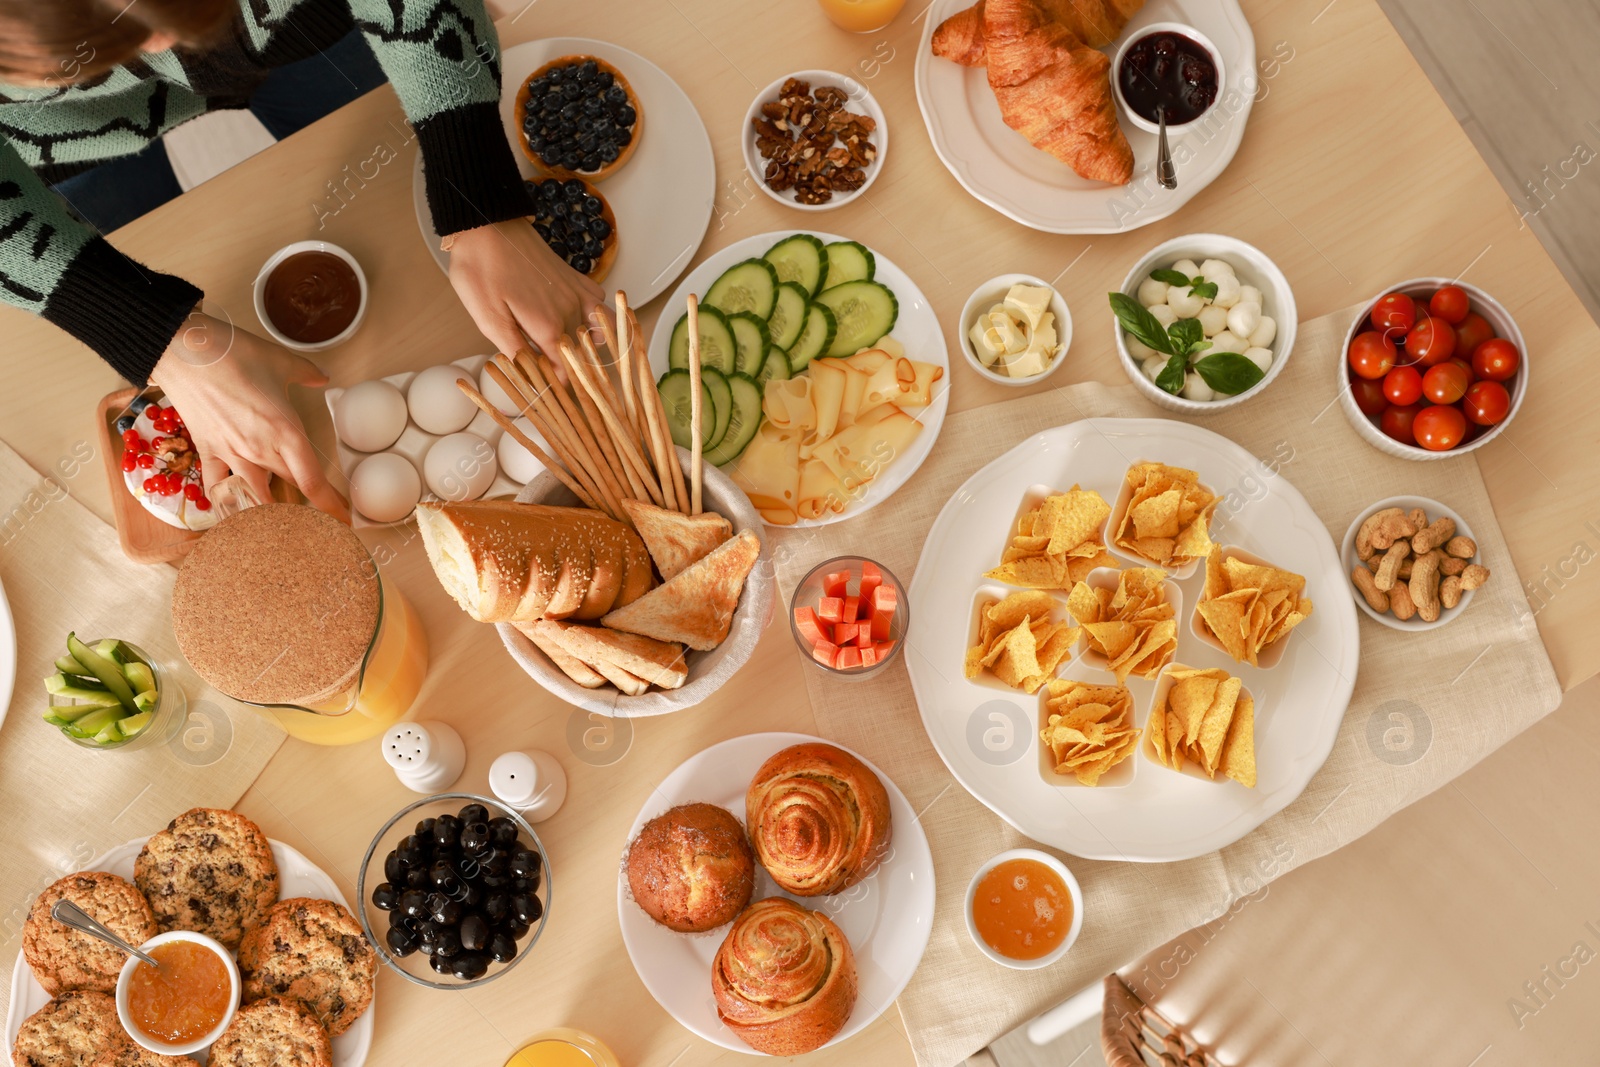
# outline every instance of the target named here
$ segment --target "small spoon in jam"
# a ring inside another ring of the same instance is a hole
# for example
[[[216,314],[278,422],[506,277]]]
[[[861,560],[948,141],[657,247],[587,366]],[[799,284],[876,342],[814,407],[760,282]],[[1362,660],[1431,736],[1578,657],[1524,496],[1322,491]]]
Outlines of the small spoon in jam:
[[[1170,151],[1167,133],[1166,110],[1163,105],[1157,108],[1159,124],[1158,143],[1157,176],[1160,184],[1169,191],[1177,188],[1175,166]]]
[[[52,906],[51,913],[53,918],[62,924],[87,934],[111,945],[130,955],[134,956],[159,971],[162,967],[154,957],[132,946],[69,900],[61,899]]]

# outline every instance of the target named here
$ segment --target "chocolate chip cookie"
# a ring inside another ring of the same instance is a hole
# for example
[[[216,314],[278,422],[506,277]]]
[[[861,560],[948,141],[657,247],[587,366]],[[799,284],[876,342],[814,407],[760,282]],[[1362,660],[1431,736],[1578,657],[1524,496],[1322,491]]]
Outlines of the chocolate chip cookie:
[[[86,991],[71,991],[59,995],[23,1022],[13,1047],[12,1056],[14,1067],[88,1067],[104,1052],[117,1050],[130,1044],[119,1022],[114,998],[106,993]]]
[[[372,1002],[377,958],[359,923],[348,910],[334,901],[293,897],[275,904],[261,924],[248,931],[239,947],[238,963],[243,985],[243,998],[246,1003],[271,996],[289,996],[309,1005],[332,1036],[342,1035]]]
[[[134,1044],[129,1044],[121,1048],[108,1050],[92,1061],[88,1067],[195,1067],[195,1061],[189,1057],[179,1056],[169,1056],[156,1053]]]
[[[113,993],[126,956],[115,948],[55,921],[50,910],[58,900],[68,899],[131,944],[138,946],[158,933],[156,920],[148,902],[135,886],[108,872],[83,872],[64,877],[47,888],[33,903],[23,930],[23,953],[37,981],[50,995],[77,989]]]
[[[279,877],[268,839],[252,821],[232,811],[197,807],[181,815],[147,841],[136,861],[135,881],[149,901],[162,931],[185,930],[208,934],[231,950],[237,948],[245,930],[258,924],[278,897]]]
[[[211,1048],[209,1067],[331,1067],[332,1055],[329,1036],[310,1008],[299,1001],[288,997],[269,997],[240,1008],[229,1027]]]

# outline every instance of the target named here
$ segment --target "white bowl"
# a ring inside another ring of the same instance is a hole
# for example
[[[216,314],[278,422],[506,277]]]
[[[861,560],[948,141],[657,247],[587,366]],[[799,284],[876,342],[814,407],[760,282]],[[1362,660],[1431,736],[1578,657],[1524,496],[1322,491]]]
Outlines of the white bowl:
[[[1378,450],[1397,458],[1427,461],[1449,458],[1478,449],[1499,435],[1514,419],[1526,395],[1529,370],[1527,345],[1517,323],[1504,306],[1483,290],[1457,279],[1430,277],[1406,281],[1387,288],[1371,300],[1348,329],[1335,366],[1336,382],[1340,407],[1360,437]],[[1433,451],[1399,442],[1385,434],[1356,404],[1350,386],[1348,355],[1350,344],[1378,299],[1387,294],[1399,292],[1411,296],[1428,294],[1448,284],[1464,289],[1470,298],[1472,310],[1483,316],[1495,330],[1496,336],[1510,340],[1518,350],[1520,362],[1516,375],[1506,383],[1511,403],[1506,418],[1472,440],[1447,451]]]
[[[1014,273],[991,278],[976,289],[963,306],[959,329],[961,349],[972,369],[988,380],[1007,386],[1025,386],[1037,383],[1055,372],[1064,361],[1072,339],[1072,318],[1064,298],[1047,282],[1028,274]],[[1060,352],[1040,374],[1015,378],[997,372],[983,365],[973,348],[968,334],[979,315],[1001,302],[1011,286],[1021,284],[1043,287],[1051,291],[1050,310],[1054,315]]]
[[[1274,358],[1263,380],[1251,389],[1223,400],[1196,402],[1161,390],[1144,374],[1141,365],[1127,349],[1123,328],[1108,306],[1106,313],[1110,317],[1117,351],[1126,374],[1143,396],[1160,406],[1189,415],[1215,414],[1261,394],[1281,372],[1291,353],[1296,336],[1297,314],[1291,286],[1276,264],[1259,249],[1239,239],[1225,235],[1201,233],[1178,237],[1160,244],[1138,261],[1124,280],[1120,291],[1136,299],[1139,286],[1152,270],[1169,268],[1177,260],[1188,258],[1200,263],[1209,258],[1223,258],[1233,265],[1240,283],[1260,289],[1266,304],[1261,312],[1277,322],[1277,335],[1271,347]]]
[[[746,113],[741,133],[741,144],[746,167],[758,188],[776,201],[788,207],[807,212],[821,212],[841,207],[862,195],[872,185],[882,168],[887,151],[888,135],[886,116],[874,96],[858,80],[830,71],[817,69],[792,72],[772,82],[756,96]],[[760,114],[762,105],[776,100],[783,84],[791,78],[809,82],[812,91],[821,86],[831,86],[843,90],[849,98],[846,110],[869,116],[876,123],[871,138],[876,151],[873,161],[863,168],[865,180],[859,188],[851,191],[836,191],[827,203],[813,205],[798,203],[792,189],[780,192],[770,188],[765,181],[766,162],[757,149],[753,122]]]
[[[331,242],[308,240],[293,243],[280,249],[269,258],[258,273],[253,285],[253,302],[258,319],[270,337],[279,344],[294,351],[313,352],[335,347],[349,340],[360,327],[367,309],[369,296],[367,279],[359,263],[349,252]],[[344,331],[326,341],[311,343],[296,341],[283,334],[272,322],[265,308],[265,294],[267,279],[274,268],[289,256],[305,251],[318,251],[334,255],[346,262],[354,272],[359,288],[359,301],[356,315]]]
[[[609,686],[591,691],[576,684],[510,623],[496,624],[503,643],[513,657],[535,681],[568,704],[610,717],[633,718],[667,714],[694,706],[712,695],[748,661],[773,616],[776,588],[771,535],[747,495],[723,472],[709,463],[704,466],[703,497],[705,509],[715,511],[730,520],[735,534],[751,529],[762,541],[760,556],[747,577],[727,638],[715,650],[687,653],[688,679],[678,690],[652,689],[638,696],[625,696]],[[516,496],[517,502],[576,506],[578,500],[547,470],[526,485]],[[677,449],[686,475],[690,464],[690,452]]]
[[[1013,969],[1029,970],[1047,967],[1059,961],[1072,947],[1080,934],[1083,923],[1083,895],[1078,882],[1065,864],[1053,856],[1040,850],[1021,848],[1006,851],[992,857],[978,868],[970,882],[965,896],[964,915],[969,936],[982,953],[994,962]],[[1047,866],[1060,876],[1068,888],[1073,908],[1072,924],[1063,942],[1048,954],[1032,960],[1018,960],[1000,954],[987,944],[978,932],[973,916],[973,904],[979,882],[988,872],[1001,863],[1012,859],[1031,859]]]
[[[1210,114],[1224,97],[1227,87],[1225,66],[1221,54],[1212,40],[1191,25],[1172,21],[1164,21],[1150,24],[1127,36],[1114,54],[1110,70],[1114,96],[1122,114],[1133,126],[1150,133],[1159,133],[1159,126],[1135,112],[1125,99],[1120,83],[1120,69],[1126,52],[1137,42],[1155,33],[1170,32],[1186,36],[1202,46],[1211,57],[1217,76],[1217,92],[1212,104],[1196,118],[1184,124],[1167,124],[1169,139],[1179,138],[1192,128],[1201,128],[1203,119]]]
[[[230,977],[231,991],[230,1004],[221,1021],[207,1034],[201,1038],[184,1044],[169,1044],[145,1033],[133,1022],[128,1002],[132,974],[141,961],[130,955],[119,974],[115,995],[118,1016],[122,1026],[130,1038],[149,1051],[168,1056],[190,1056],[206,1048],[221,1036],[233,1019],[240,1001],[241,981],[235,958],[225,947],[206,935],[188,931],[173,931],[160,934],[138,946],[146,952],[157,946],[176,941],[191,941],[202,945],[222,959]]]
[[[1358,608],[1375,621],[1392,629],[1403,631],[1429,630],[1445,625],[1466,609],[1475,591],[1465,589],[1456,608],[1441,609],[1440,618],[1431,624],[1414,615],[1410,620],[1401,621],[1388,612],[1378,613],[1367,604],[1364,596],[1349,578],[1350,573],[1363,562],[1356,553],[1355,542],[1361,525],[1375,512],[1392,507],[1399,507],[1407,511],[1420,507],[1431,521],[1446,516],[1456,524],[1456,535],[1476,539],[1459,513],[1432,499],[1418,496],[1395,496],[1375,502],[1358,514],[1349,526],[1341,545],[1340,556],[1349,588]],[[1473,561],[1481,563],[1481,553]]]

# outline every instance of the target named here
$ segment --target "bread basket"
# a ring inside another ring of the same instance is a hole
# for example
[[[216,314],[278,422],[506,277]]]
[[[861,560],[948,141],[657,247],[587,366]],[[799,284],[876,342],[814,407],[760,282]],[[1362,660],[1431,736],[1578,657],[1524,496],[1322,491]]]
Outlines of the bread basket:
[[[638,696],[627,696],[609,686],[593,690],[581,687],[556,668],[532,642],[508,623],[496,624],[501,638],[509,653],[536,682],[568,703],[607,716],[629,718],[663,715],[694,706],[718,690],[748,661],[762,634],[772,620],[775,600],[775,579],[769,536],[749,498],[721,471],[708,463],[703,470],[703,506],[728,518],[736,534],[748,528],[762,540],[760,556],[746,579],[727,639],[709,652],[688,652],[688,680],[677,690],[654,689]],[[516,497],[518,502],[557,505],[577,505],[577,499],[547,470],[528,483]],[[690,452],[679,447],[678,452],[685,471],[690,467]]]

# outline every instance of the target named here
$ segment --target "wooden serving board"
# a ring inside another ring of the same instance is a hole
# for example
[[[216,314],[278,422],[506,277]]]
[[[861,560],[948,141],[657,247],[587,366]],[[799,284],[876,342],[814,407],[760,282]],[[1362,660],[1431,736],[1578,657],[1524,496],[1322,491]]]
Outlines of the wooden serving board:
[[[182,559],[200,537],[200,533],[169,525],[144,508],[128,490],[124,481],[121,460],[124,449],[122,438],[115,426],[116,420],[127,411],[128,405],[140,392],[138,388],[128,387],[110,393],[98,403],[96,426],[102,436],[100,444],[111,489],[112,510],[121,547],[127,557],[137,563],[162,563]],[[304,500],[294,487],[274,476],[271,482],[271,495],[275,501],[297,503]],[[165,399],[159,389],[149,389],[149,396],[158,403]]]

